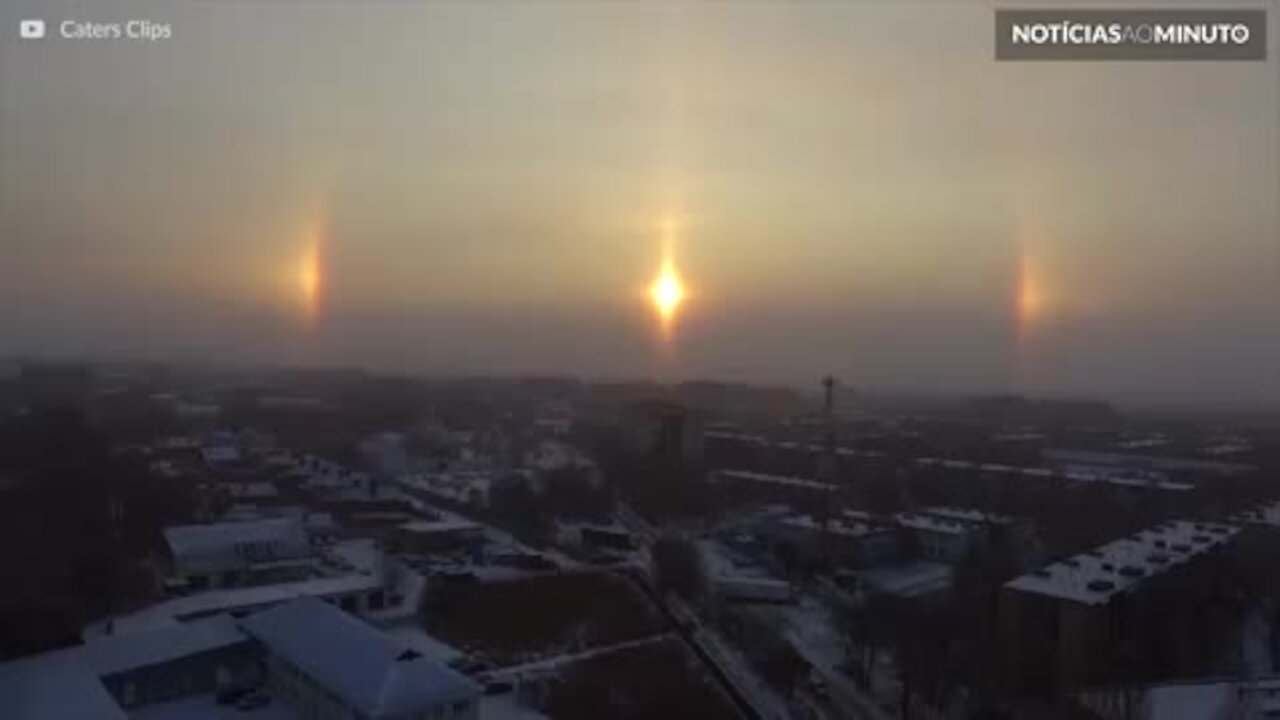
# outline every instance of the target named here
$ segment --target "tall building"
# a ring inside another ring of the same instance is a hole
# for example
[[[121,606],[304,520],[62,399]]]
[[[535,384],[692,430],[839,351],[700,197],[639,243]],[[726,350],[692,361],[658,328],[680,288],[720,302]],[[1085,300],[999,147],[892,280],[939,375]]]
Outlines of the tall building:
[[[1230,587],[1225,578],[1229,563],[1223,561],[1241,529],[1234,525],[1178,520],[1164,523],[1048,565],[1007,582],[1003,588],[1000,605],[1009,680],[1013,689],[1027,694],[1060,696],[1083,687],[1121,682],[1143,682],[1190,673],[1202,673],[1220,629],[1216,627],[1216,602]]]
[[[632,406],[627,422],[627,435],[632,451],[676,464],[701,461],[703,457],[703,423],[699,413],[679,403],[656,401],[649,401]]]

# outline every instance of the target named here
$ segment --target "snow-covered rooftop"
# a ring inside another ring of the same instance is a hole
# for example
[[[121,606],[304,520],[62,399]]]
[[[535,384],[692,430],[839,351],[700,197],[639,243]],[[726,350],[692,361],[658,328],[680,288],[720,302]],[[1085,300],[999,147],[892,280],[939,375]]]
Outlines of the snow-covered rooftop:
[[[717,470],[718,479],[722,480],[751,482],[780,485],[819,490],[832,490],[835,486],[818,481],[804,478],[740,470]]]
[[[442,517],[434,520],[418,519],[401,524],[398,528],[403,531],[416,534],[428,534],[462,532],[480,530],[481,526],[475,522],[459,517]]]
[[[282,658],[359,711],[371,717],[401,717],[426,711],[444,703],[477,699],[482,691],[476,684],[437,660],[406,646],[362,621],[320,600],[304,598],[253,615],[240,622],[243,629],[266,646],[271,653]]]
[[[1175,520],[1139,532],[1131,536],[1112,541],[1091,551],[1063,559],[1006,583],[1006,588],[1092,605],[1106,604],[1115,595],[1131,590],[1148,578],[1164,572],[1231,541],[1240,529],[1235,525]]]
[[[144,632],[111,635],[91,640],[82,645],[55,651],[0,665],[0,706],[4,720],[122,720],[127,717],[101,683],[101,679],[119,673],[168,662],[204,652],[249,642],[230,617],[218,616],[189,623],[154,629]]]
[[[825,530],[832,535],[851,537],[860,537],[883,531],[883,527],[857,521],[842,517],[834,517],[829,520]],[[782,520],[781,524],[787,527],[811,531],[818,531],[822,529],[822,525],[820,521],[808,515],[797,515]]]
[[[115,628],[123,630],[138,630],[172,625],[185,619],[223,612],[267,606],[302,597],[333,597],[375,590],[384,586],[384,579],[378,574],[353,573],[334,577],[322,577],[293,582],[259,586],[205,591],[197,594],[172,598],[128,615],[118,616],[111,621]],[[94,626],[89,632],[101,633],[105,626]]]
[[[930,514],[907,512],[897,513],[895,518],[902,527],[912,530],[952,535],[963,535],[973,532],[975,528],[973,524]]]
[[[976,525],[1006,525],[1014,520],[1009,516],[975,509],[940,506],[932,506],[920,509],[918,513],[943,519]]]
[[[244,565],[254,561],[266,561],[308,555],[308,541],[302,524],[298,519],[285,517],[221,523],[169,527],[164,530],[164,536],[174,560],[183,572],[196,572],[224,569]],[[241,550],[248,546],[255,546],[254,556],[250,557]]]
[[[915,462],[918,467],[936,467],[959,470],[977,470],[985,473],[1002,474],[1032,478],[1057,479],[1085,483],[1099,483],[1117,486],[1180,492],[1194,489],[1195,484],[1147,477],[1135,477],[1132,471],[1098,467],[1054,468],[1031,466],[1012,466],[1003,464],[934,458],[918,458]]]

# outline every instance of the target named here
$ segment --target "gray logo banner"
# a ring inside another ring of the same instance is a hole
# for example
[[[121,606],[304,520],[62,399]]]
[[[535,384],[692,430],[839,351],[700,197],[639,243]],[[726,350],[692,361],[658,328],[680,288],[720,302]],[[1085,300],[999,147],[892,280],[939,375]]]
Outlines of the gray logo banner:
[[[995,58],[999,60],[1213,60],[1254,61],[1265,60],[1267,47],[1267,12],[1261,9],[1205,10],[1046,10],[1004,9],[995,11]]]

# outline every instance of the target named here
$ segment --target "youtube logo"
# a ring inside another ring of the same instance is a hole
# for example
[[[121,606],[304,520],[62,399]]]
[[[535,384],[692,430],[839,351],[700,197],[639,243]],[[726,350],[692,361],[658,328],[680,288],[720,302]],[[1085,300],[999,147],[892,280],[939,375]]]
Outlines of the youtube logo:
[[[24,39],[40,39],[44,38],[46,30],[45,23],[42,19],[29,19],[20,22],[20,37]]]

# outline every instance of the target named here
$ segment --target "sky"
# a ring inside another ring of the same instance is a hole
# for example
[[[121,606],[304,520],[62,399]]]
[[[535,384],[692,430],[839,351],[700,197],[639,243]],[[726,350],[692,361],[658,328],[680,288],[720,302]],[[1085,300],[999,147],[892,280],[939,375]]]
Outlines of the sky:
[[[1280,69],[1275,58],[1279,4],[1270,1],[1269,60],[1243,63],[995,62],[991,3],[981,2],[503,2],[24,2],[0,9],[0,354],[341,365],[427,373],[557,372],[592,377],[704,378],[813,384],[824,373],[873,389],[1280,403]],[[17,39],[17,22],[28,17],[105,22],[146,19],[171,25],[167,41]],[[667,328],[658,321],[644,291],[669,259],[687,296]]]

